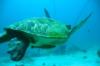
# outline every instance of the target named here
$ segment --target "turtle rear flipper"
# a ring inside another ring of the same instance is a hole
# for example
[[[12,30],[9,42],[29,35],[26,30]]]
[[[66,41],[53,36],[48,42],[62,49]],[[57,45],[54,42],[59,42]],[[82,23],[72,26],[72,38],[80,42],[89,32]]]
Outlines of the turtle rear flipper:
[[[91,12],[87,17],[78,24],[72,28],[71,32],[70,32],[69,36],[75,32],[83,26],[92,15]]]

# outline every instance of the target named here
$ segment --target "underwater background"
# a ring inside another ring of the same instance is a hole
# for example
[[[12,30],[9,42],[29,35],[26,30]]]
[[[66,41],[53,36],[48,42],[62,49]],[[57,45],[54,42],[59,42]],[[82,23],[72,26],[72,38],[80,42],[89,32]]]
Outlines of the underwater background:
[[[92,13],[92,15],[84,26],[79,29],[81,30],[79,30],[73,34],[69,40],[63,45],[51,50],[35,49],[37,48],[31,49],[29,48],[23,60],[16,62],[11,60],[9,56],[9,54],[7,54],[8,47],[7,42],[5,43],[0,44],[0,66],[100,66],[100,0],[0,0],[0,33],[1,35],[4,31],[4,28],[9,25],[15,23],[13,22],[19,21],[23,19],[34,17],[45,17],[44,10],[42,9],[46,8],[49,12],[52,18],[57,20],[61,22],[62,23],[69,24],[72,26],[74,26],[86,17],[91,13]]]

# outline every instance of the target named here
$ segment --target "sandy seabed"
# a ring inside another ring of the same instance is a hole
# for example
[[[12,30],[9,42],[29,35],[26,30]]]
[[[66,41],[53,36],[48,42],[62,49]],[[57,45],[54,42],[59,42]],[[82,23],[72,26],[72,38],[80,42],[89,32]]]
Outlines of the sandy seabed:
[[[23,60],[16,62],[10,60],[9,56],[4,57],[0,57],[0,66],[100,66],[100,58],[97,53],[98,48],[97,50],[97,48],[94,48],[90,49],[86,52],[82,52],[80,51],[72,54],[58,55],[53,55],[45,56],[37,57],[25,56]]]

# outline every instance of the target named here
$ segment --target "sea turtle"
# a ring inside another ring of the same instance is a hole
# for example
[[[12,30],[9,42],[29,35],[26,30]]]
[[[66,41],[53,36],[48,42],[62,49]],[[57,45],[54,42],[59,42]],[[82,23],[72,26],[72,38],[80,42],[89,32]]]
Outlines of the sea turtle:
[[[73,33],[85,24],[90,17],[91,15],[90,13],[89,16],[88,16],[78,24],[72,28],[70,27],[72,26],[63,24],[60,22],[56,20],[52,19],[47,10],[48,9],[44,9],[44,10],[46,17],[44,18],[33,18],[27,19],[17,22],[16,23],[9,26],[5,28],[3,29],[5,29],[5,33],[2,34],[0,38],[0,43],[7,42],[5,41],[10,41],[12,39],[17,38],[14,40],[17,40],[13,43],[17,43],[16,44],[13,49],[12,49],[9,51],[7,52],[11,55],[11,59],[14,61],[19,61],[24,57],[25,53],[25,52],[31,43],[31,46],[34,48],[43,48],[47,49],[49,48],[53,48],[57,46],[65,43]]]

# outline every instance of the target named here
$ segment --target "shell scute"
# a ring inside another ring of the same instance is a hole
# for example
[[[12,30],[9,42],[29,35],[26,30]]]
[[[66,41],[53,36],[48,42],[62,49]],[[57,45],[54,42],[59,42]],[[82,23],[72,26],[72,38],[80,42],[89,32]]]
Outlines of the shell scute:
[[[14,24],[9,27],[9,28],[17,30],[23,31],[30,34],[34,34],[40,36],[48,37],[57,38],[66,38],[67,37],[67,33],[69,32],[65,25],[63,24],[61,24],[57,21],[52,19],[44,18],[38,18],[36,19],[30,19],[21,21]]]

